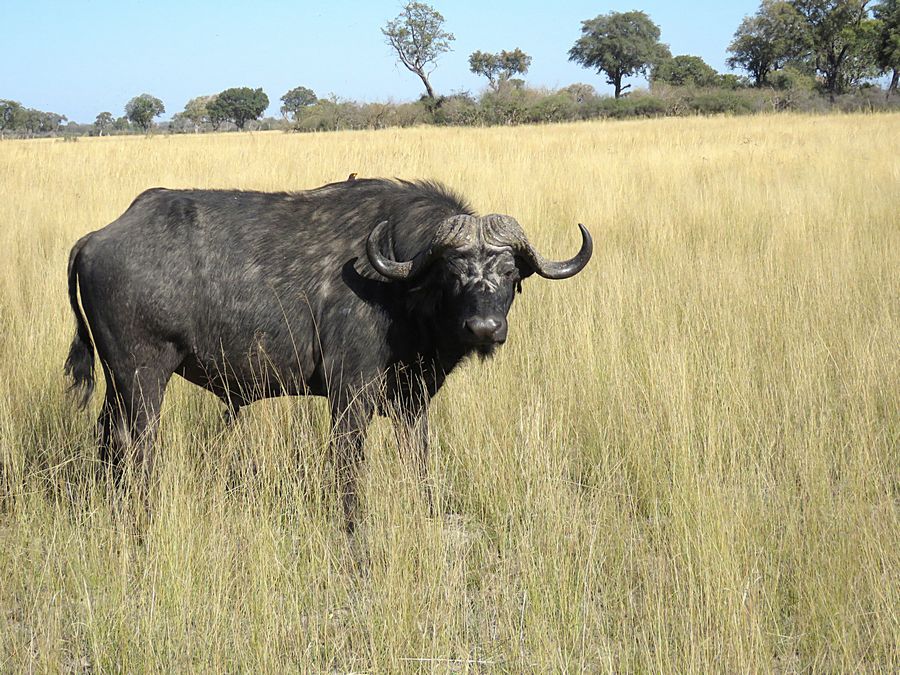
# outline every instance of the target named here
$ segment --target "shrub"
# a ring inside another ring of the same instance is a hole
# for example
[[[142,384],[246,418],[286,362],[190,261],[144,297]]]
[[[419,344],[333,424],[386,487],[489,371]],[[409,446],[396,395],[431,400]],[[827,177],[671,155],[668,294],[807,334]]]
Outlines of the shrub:
[[[467,93],[458,93],[441,99],[437,108],[433,114],[433,121],[437,124],[452,126],[474,126],[482,123],[482,114],[478,103]]]
[[[611,97],[597,98],[586,107],[590,117],[599,117],[617,119],[632,117],[657,117],[667,114],[668,107],[665,101],[653,95],[636,93],[617,99]]]
[[[532,122],[559,122],[577,120],[580,116],[579,106],[572,97],[561,91],[540,97],[530,104],[528,111],[528,119]]]
[[[754,112],[754,106],[751,101],[733,91],[721,90],[699,90],[685,96],[684,101],[688,110],[697,114],[720,114],[724,113],[735,114],[744,114]]]
[[[481,99],[481,109],[484,122],[488,124],[499,125],[516,125],[526,122],[528,115],[527,90],[516,88],[510,88],[495,92],[486,92]]]

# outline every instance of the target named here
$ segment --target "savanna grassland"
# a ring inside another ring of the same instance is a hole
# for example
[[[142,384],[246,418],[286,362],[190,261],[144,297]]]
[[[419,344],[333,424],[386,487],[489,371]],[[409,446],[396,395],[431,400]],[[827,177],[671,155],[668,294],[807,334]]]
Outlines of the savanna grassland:
[[[835,116],[660,120],[494,129],[412,129],[313,135],[251,134],[0,142],[0,671],[481,672],[898,672],[900,659],[900,116]],[[140,191],[151,186],[295,190],[345,178],[348,173],[443,180],[467,196],[479,211],[513,214],[547,256],[568,258],[580,245],[576,222],[588,224],[595,237],[595,257],[583,273],[568,281],[529,279],[510,316],[510,340],[489,363],[470,362],[452,376],[433,404],[431,472],[442,517],[428,518],[414,472],[401,460],[386,420],[372,426],[362,487],[364,527],[350,546],[326,476],[327,414],[322,399],[282,399],[254,404],[228,429],[216,398],[179,380],[172,383],[162,412],[152,521],[141,521],[94,476],[93,426],[101,396],[81,414],[66,397],[62,368],[74,326],[66,295],[65,260],[75,239],[117,217]]]

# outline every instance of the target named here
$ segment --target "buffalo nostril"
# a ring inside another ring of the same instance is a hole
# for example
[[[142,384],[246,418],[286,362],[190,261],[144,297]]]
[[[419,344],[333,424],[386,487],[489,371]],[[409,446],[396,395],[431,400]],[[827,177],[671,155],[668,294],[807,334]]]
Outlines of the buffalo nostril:
[[[499,319],[492,317],[475,317],[465,321],[465,328],[476,338],[483,341],[494,340],[498,339],[500,333],[506,331],[500,331],[503,327],[503,322]]]

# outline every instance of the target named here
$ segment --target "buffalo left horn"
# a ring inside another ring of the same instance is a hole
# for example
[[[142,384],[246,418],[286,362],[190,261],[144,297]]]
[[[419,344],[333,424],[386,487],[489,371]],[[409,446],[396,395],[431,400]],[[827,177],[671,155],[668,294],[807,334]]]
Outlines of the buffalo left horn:
[[[427,247],[418,253],[410,261],[400,262],[385,257],[379,246],[389,221],[383,221],[374,228],[367,239],[366,248],[369,261],[378,272],[389,279],[401,281],[414,279],[437,257],[445,250],[470,243],[475,235],[477,218],[466,213],[447,217],[437,226]]]
[[[582,224],[578,224],[582,237],[581,249],[573,258],[563,261],[547,261],[532,246],[518,222],[509,216],[497,215],[484,216],[485,226],[485,234],[496,244],[510,246],[527,261],[537,274],[548,279],[565,279],[573,276],[582,270],[591,259],[593,248],[592,237],[586,228]]]
[[[372,231],[367,239],[366,245],[367,257],[373,268],[386,278],[398,281],[414,279],[426,265],[430,258],[428,250],[420,252],[411,261],[399,262],[385,257],[380,249],[379,243],[382,239],[382,235],[389,222],[385,220],[379,223]]]

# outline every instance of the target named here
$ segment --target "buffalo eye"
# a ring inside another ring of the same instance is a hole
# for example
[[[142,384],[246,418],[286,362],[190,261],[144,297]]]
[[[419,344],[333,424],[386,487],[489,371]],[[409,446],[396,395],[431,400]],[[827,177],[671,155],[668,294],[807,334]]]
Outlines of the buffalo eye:
[[[463,273],[461,269],[456,265],[451,264],[446,267],[443,272],[442,277],[445,287],[455,293],[460,293],[464,285]]]
[[[515,281],[519,280],[520,276],[519,269],[515,266],[501,268],[500,275],[507,280]]]

